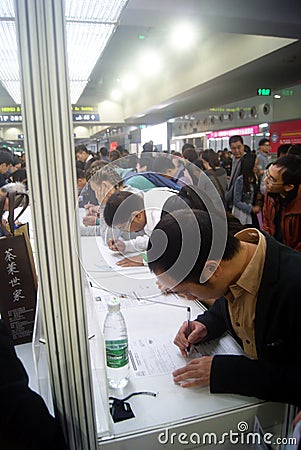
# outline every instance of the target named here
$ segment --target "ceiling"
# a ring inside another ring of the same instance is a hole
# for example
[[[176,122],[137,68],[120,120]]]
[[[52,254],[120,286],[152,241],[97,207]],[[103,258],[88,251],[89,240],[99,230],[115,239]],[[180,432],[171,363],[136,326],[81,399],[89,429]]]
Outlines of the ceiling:
[[[277,89],[301,82],[301,13],[300,0],[277,3],[273,0],[247,2],[238,0],[129,0],[121,18],[120,23],[90,76],[90,80],[78,102],[79,105],[95,105],[107,99],[117,79],[126,71],[134,70],[136,55],[145,48],[152,47],[164,51],[168,65],[165,75],[157,78],[149,89],[147,84],[126,99],[124,118],[129,123],[157,123],[171,118],[252,97],[257,88],[263,86]],[[181,58],[172,53],[165,44],[171,26],[183,20],[196,25],[202,38],[200,42],[216,41],[214,55],[210,57],[215,61],[216,75],[189,85],[189,72],[198,65],[206,68],[206,61],[198,60],[199,48],[187,53]],[[254,35],[278,37],[294,39],[291,43],[252,60],[235,64],[236,52],[242,40],[242,35]],[[220,52],[221,44],[226,37],[232,37],[232,50],[226,56]],[[1,86],[0,91],[0,105],[12,105],[13,101]],[[234,69],[224,71],[225,59],[231,59]],[[167,89],[171,83],[167,73],[178,83],[174,91]],[[180,83],[183,78],[188,80],[179,91]],[[145,36],[144,40],[137,39],[139,35]],[[145,67],[146,72],[152,67]]]

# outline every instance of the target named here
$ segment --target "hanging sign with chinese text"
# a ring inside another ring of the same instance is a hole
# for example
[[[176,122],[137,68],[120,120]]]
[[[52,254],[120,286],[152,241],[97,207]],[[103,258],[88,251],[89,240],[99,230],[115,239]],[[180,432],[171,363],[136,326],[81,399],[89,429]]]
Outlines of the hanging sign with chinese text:
[[[2,262],[0,266],[0,277],[1,281],[0,300],[0,310],[2,319],[6,322],[11,332],[14,344],[21,344],[31,342],[33,333],[36,307],[37,287],[35,270],[32,255],[30,244],[26,234],[22,234],[17,236],[5,236],[0,238],[0,257]]]

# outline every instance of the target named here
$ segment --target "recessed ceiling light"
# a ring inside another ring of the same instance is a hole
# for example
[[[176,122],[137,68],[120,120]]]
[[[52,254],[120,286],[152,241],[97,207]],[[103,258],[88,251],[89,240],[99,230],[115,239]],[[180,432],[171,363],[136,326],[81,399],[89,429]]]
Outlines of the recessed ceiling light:
[[[157,53],[153,51],[146,51],[139,59],[137,65],[139,71],[143,76],[147,77],[151,77],[156,75],[161,71],[162,67],[162,60],[161,56]]]
[[[281,97],[281,95],[275,94],[274,97],[276,99],[280,99]]]
[[[65,7],[67,49],[71,99],[71,103],[75,104],[81,95],[89,80],[90,74],[112,35],[118,25],[120,16],[127,3],[127,0],[87,0],[65,0]],[[17,104],[21,103],[20,80],[17,51],[17,41],[16,36],[14,4],[12,0],[0,0],[0,53],[2,58],[0,68],[0,81]]]
[[[137,78],[133,75],[128,74],[121,78],[121,84],[124,90],[130,92],[136,89],[138,82]]]
[[[196,29],[193,24],[178,24],[173,30],[171,34],[171,42],[173,46],[177,49],[186,49],[192,47],[195,43],[197,39],[197,34]]]
[[[122,92],[119,90],[116,89],[112,91],[110,96],[112,100],[116,101],[120,101],[122,98]]]

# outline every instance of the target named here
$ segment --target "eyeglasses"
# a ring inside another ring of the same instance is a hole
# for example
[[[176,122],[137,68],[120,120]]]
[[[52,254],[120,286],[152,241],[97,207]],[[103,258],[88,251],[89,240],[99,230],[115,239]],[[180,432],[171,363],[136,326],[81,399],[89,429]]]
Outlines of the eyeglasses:
[[[265,180],[270,184],[276,186],[276,185],[281,186],[279,185],[284,185],[284,183],[280,183],[276,181],[275,180],[271,175],[270,176],[269,170],[267,170],[265,176]]]

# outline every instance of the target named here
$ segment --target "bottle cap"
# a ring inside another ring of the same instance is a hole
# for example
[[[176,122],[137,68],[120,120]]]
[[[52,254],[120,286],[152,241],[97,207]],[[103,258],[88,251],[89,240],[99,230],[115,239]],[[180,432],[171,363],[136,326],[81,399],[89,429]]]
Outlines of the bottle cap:
[[[109,312],[116,312],[120,310],[120,303],[118,298],[114,296],[107,301],[107,304]]]

